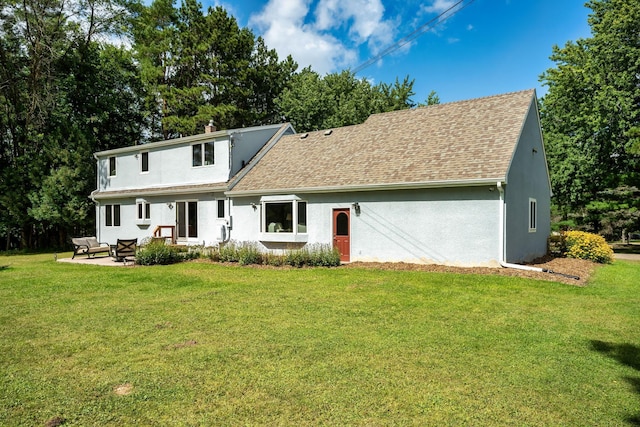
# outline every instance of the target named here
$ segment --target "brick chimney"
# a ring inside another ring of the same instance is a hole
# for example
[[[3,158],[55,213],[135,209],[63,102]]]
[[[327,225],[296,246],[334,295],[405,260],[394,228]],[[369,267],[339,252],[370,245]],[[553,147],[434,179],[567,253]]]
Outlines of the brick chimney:
[[[216,128],[213,123],[213,120],[210,120],[208,125],[205,125],[204,132],[207,133],[212,133],[216,131]]]

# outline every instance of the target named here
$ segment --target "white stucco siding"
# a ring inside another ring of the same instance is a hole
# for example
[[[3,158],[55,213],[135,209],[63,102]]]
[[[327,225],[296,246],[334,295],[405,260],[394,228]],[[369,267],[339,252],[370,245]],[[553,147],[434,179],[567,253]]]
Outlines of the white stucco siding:
[[[498,192],[491,192],[488,187],[450,189],[420,190],[397,192],[361,193],[353,196],[360,206],[360,216],[351,211],[351,261],[381,261],[442,264],[449,265],[493,265],[497,264],[498,244]]]
[[[142,199],[114,199],[100,204],[96,207],[97,218],[97,235],[100,241],[115,245],[117,239],[126,239],[137,238],[139,242],[153,235],[154,231],[158,225],[169,226],[176,226],[176,203],[180,201],[191,202],[197,202],[197,237],[189,238],[180,243],[187,244],[204,244],[210,246],[217,244],[220,234],[220,227],[226,223],[226,219],[217,219],[217,200],[224,197],[223,193],[217,194],[207,194],[180,196],[147,197],[143,199],[150,204],[150,212],[151,216],[149,220],[139,220],[137,214],[137,202]],[[120,226],[106,226],[106,206],[120,205]]]
[[[245,166],[254,156],[276,132],[279,128],[272,126],[267,126],[259,128],[252,128],[250,132],[244,131],[242,129],[234,131],[231,136],[232,142],[232,156],[231,175],[235,175],[243,166],[243,161]],[[290,127],[284,134],[290,134],[294,132]]]
[[[352,215],[351,254],[351,261],[398,261],[418,263],[434,263],[450,265],[489,265],[497,262],[498,246],[497,232],[498,228],[498,203],[494,200],[472,200],[440,198],[432,198],[427,194],[423,199],[396,201],[360,201],[361,212],[360,216]]]
[[[250,241],[259,242],[264,250],[275,250],[317,243],[333,245],[333,208],[350,208],[350,222],[351,261],[430,263],[469,266],[486,265],[497,266],[499,250],[499,194],[488,187],[443,189],[321,194],[295,194],[307,203],[307,234],[296,242],[273,242],[263,239],[265,233],[260,233],[261,209],[260,198],[234,198],[232,211],[233,221],[232,239],[239,241]],[[360,215],[356,215],[352,206],[357,201],[360,206]]]
[[[109,176],[109,155],[100,156],[98,160],[98,189],[104,191],[122,190],[139,188],[158,187],[176,185],[225,182],[229,179],[229,139],[216,139],[214,145],[214,165],[192,167],[192,144],[162,147],[156,149],[143,145],[139,146],[139,151],[114,154],[116,161],[116,176]],[[148,152],[149,172],[141,172],[141,156],[143,152]]]

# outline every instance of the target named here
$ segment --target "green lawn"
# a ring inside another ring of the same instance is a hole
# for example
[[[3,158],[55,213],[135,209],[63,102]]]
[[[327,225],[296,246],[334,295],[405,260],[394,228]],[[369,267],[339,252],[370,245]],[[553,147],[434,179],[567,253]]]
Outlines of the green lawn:
[[[508,277],[366,270],[353,268],[281,270],[194,263],[152,267],[117,268],[55,263],[52,255],[0,257],[0,291],[0,425],[44,426],[64,422],[63,426],[122,425],[422,425],[615,426],[640,424],[640,263],[618,261],[598,270],[587,288]]]

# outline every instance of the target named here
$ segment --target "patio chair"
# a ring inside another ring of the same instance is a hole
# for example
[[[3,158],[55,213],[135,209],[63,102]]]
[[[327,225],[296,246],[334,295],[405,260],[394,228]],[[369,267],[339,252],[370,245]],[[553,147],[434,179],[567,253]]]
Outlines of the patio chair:
[[[117,239],[117,243],[114,252],[114,256],[117,261],[124,261],[125,265],[129,261],[134,261],[135,259],[137,244],[137,238],[135,239]]]

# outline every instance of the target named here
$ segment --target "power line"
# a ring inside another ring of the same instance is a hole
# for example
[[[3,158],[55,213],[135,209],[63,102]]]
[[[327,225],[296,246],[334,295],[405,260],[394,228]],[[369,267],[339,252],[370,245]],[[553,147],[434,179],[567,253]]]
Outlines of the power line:
[[[352,70],[354,75],[378,61],[384,57],[402,47],[408,43],[414,40],[429,30],[453,16],[474,2],[476,0],[470,0],[465,4],[465,0],[459,0],[454,4],[437,16],[419,27],[408,35],[400,39],[394,44],[389,46],[373,57],[372,57]]]

